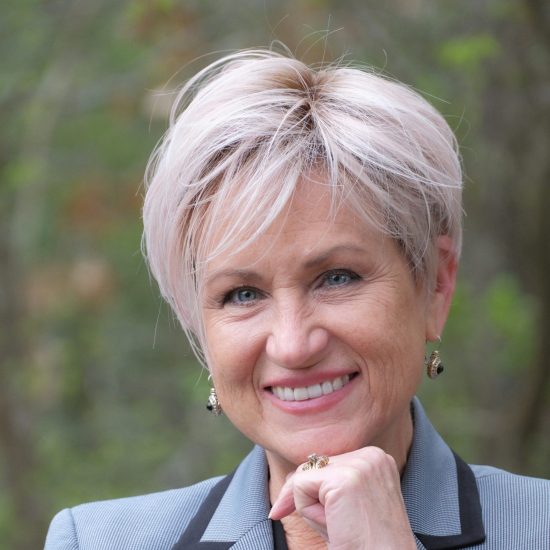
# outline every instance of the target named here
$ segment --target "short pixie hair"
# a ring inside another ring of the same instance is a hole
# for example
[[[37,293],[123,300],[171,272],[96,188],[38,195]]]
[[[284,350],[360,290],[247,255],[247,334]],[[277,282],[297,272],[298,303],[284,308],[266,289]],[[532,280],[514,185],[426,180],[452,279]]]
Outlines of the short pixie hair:
[[[314,171],[320,173],[333,198],[333,211],[344,203],[352,208],[367,222],[396,240],[416,280],[430,290],[435,280],[436,238],[448,234],[457,258],[461,248],[461,200],[462,176],[456,138],[443,117],[414,90],[365,68],[339,64],[311,67],[289,56],[262,50],[235,52],[200,71],[179,92],[171,113],[169,128],[150,159],[146,175],[147,191],[144,206],[144,247],[151,271],[188,336],[202,341],[200,301],[203,266],[223,250],[239,251],[269,227],[291,199],[302,178]],[[221,240],[219,228],[224,228]]]

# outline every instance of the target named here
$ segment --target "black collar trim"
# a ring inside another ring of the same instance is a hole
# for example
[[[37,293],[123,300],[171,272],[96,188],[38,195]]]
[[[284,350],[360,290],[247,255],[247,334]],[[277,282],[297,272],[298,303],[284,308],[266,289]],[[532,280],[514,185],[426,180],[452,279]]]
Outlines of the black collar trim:
[[[461,533],[457,535],[445,536],[439,536],[415,533],[416,536],[428,550],[450,550],[466,548],[484,542],[486,538],[482,517],[482,513],[479,494],[475,477],[470,467],[457,455],[453,452],[457,469],[457,480]]]
[[[456,462],[458,494],[461,531],[459,535],[442,536],[414,533],[427,550],[456,550],[466,548],[484,542],[486,538],[482,518],[480,499],[475,477],[470,467],[457,455],[453,453]],[[236,541],[200,541],[231,481],[235,472],[219,480],[211,490],[177,543],[173,546],[171,550],[228,550]],[[276,548],[285,548],[286,544],[281,522],[273,522],[273,532]]]
[[[274,545],[274,550],[289,550],[286,542],[286,537],[284,529],[281,521],[277,520],[278,521],[272,521],[272,526]]]
[[[184,532],[178,541],[172,548],[172,550],[191,550],[195,549],[206,550],[226,550],[233,546],[235,541],[224,542],[208,541],[201,541],[202,536],[206,530],[211,519],[228,487],[232,479],[235,471],[222,479],[213,487]]]

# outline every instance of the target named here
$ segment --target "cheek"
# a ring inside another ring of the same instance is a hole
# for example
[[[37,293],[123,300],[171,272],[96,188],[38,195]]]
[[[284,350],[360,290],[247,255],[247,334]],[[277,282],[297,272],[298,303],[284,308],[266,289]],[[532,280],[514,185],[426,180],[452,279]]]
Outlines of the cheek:
[[[253,374],[261,349],[261,338],[253,332],[247,323],[236,323],[220,322],[209,324],[206,329],[206,340],[208,365],[217,383],[226,385],[233,381],[249,379]]]
[[[345,341],[361,358],[373,388],[384,389],[385,393],[399,393],[404,388],[416,387],[419,383],[423,364],[425,341],[425,323],[423,304],[411,293],[393,293],[389,292],[385,295],[380,293],[375,298],[364,301],[360,307],[352,308],[339,317],[347,319],[345,326],[348,330],[342,330],[345,325],[335,326],[340,338]]]
[[[404,393],[412,396],[420,384],[425,350],[425,336],[424,319],[415,301],[411,301],[404,310],[399,311],[389,332],[391,336],[389,343],[388,359],[389,371],[385,372],[384,376],[394,396],[398,397]]]
[[[348,333],[348,337],[359,343],[363,340],[369,340],[369,346],[382,347],[388,349],[396,348],[396,344],[413,345],[419,342],[423,345],[425,337],[425,318],[422,305],[415,297],[406,292],[401,293],[391,288],[383,292],[378,292],[361,300],[338,312],[337,319],[346,320],[339,326],[337,321],[333,323],[335,330],[339,327]]]

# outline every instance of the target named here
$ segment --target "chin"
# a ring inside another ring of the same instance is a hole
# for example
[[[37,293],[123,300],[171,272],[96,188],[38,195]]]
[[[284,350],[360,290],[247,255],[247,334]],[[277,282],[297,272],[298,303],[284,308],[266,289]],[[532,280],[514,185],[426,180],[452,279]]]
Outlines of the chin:
[[[275,454],[285,461],[297,467],[300,464],[306,462],[309,455],[313,453],[320,455],[334,456],[354,451],[367,445],[363,440],[357,440],[341,439],[342,429],[340,428],[337,433],[330,433],[331,431],[306,437],[300,437],[298,442],[294,438],[290,438],[287,445],[272,448],[271,452]]]

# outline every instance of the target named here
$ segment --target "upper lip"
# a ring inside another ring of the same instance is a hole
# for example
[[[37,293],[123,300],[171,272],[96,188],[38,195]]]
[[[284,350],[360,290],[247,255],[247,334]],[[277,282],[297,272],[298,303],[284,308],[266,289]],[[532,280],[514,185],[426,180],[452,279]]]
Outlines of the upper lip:
[[[342,376],[349,375],[350,377],[358,372],[357,370],[345,370],[347,371],[331,372],[325,372],[313,373],[297,376],[289,376],[279,377],[270,381],[264,385],[264,388],[279,387],[284,387],[295,388],[311,386],[317,384],[322,384],[323,382],[330,381]]]

